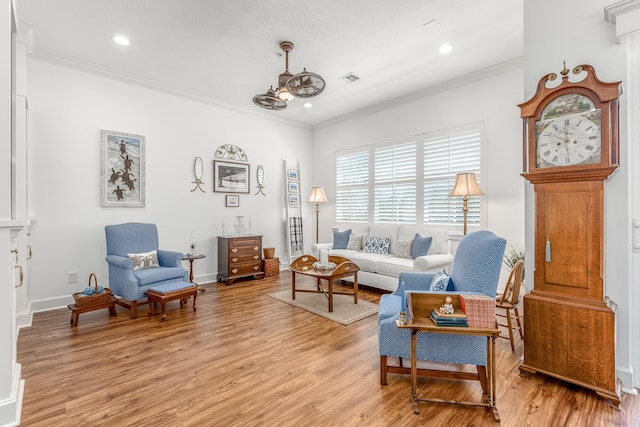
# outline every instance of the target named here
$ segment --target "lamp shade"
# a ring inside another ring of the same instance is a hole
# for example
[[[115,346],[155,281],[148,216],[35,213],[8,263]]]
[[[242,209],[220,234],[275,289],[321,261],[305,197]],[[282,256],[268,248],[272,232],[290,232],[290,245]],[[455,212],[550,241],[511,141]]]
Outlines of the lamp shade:
[[[312,187],[311,193],[307,201],[307,202],[312,203],[323,203],[328,202],[323,187]]]
[[[480,196],[483,196],[484,194],[479,187],[477,183],[476,178],[474,173],[459,173],[456,177],[456,181],[454,186],[449,196],[452,197]]]

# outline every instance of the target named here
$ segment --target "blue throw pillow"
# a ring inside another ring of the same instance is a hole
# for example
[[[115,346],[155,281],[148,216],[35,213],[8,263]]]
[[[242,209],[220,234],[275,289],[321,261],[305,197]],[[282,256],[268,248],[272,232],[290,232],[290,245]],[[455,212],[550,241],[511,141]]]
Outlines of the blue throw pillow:
[[[420,234],[416,233],[413,242],[411,250],[411,255],[414,260],[417,256],[426,256],[432,242],[432,237],[421,237]]]
[[[449,283],[450,277],[445,271],[444,269],[440,269],[434,276],[431,282],[429,290],[432,291],[441,292],[446,290]]]
[[[333,248],[334,249],[346,249],[349,241],[349,237],[351,233],[351,229],[347,229],[347,230],[341,232],[337,230],[333,230],[334,239]]]

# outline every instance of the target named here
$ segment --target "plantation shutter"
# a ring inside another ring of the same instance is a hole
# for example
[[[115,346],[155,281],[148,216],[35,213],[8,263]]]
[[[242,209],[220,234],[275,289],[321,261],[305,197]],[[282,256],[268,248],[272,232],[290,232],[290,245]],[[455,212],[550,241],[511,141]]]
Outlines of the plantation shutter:
[[[416,141],[374,148],[374,221],[380,223],[389,222],[414,224],[416,220]]]
[[[365,150],[346,154],[338,154],[336,160],[336,220],[340,222],[367,222],[369,210],[369,151]]]

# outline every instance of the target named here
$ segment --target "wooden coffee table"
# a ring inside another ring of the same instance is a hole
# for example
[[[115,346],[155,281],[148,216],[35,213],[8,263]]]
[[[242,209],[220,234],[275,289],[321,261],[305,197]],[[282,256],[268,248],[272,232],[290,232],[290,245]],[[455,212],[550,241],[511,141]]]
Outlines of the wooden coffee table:
[[[359,267],[351,261],[343,257],[337,256],[329,256],[329,262],[336,264],[336,268],[329,270],[318,270],[313,268],[313,264],[319,260],[311,255],[302,255],[291,263],[290,268],[292,272],[292,299],[295,299],[296,292],[302,292],[323,293],[328,299],[328,311],[333,312],[333,294],[354,295],[354,304],[358,303],[358,275]],[[343,292],[337,292],[333,290],[333,280],[353,276],[354,280],[353,293]],[[300,274],[315,277],[317,289],[296,289],[296,274]],[[326,290],[321,285],[321,280],[327,280],[328,284]]]

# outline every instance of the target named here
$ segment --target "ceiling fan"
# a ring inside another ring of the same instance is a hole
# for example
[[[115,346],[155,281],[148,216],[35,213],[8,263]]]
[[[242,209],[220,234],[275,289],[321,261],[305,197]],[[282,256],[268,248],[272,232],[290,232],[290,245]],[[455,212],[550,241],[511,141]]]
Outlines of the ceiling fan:
[[[285,53],[285,71],[279,75],[277,88],[275,90],[272,85],[264,94],[258,94],[253,97],[254,104],[262,108],[270,110],[284,110],[287,106],[287,102],[296,98],[310,98],[319,95],[324,89],[326,85],[325,81],[320,75],[307,71],[305,67],[303,71],[294,75],[289,72],[288,67],[288,55],[294,46],[292,42],[286,41],[282,41],[279,46]]]

